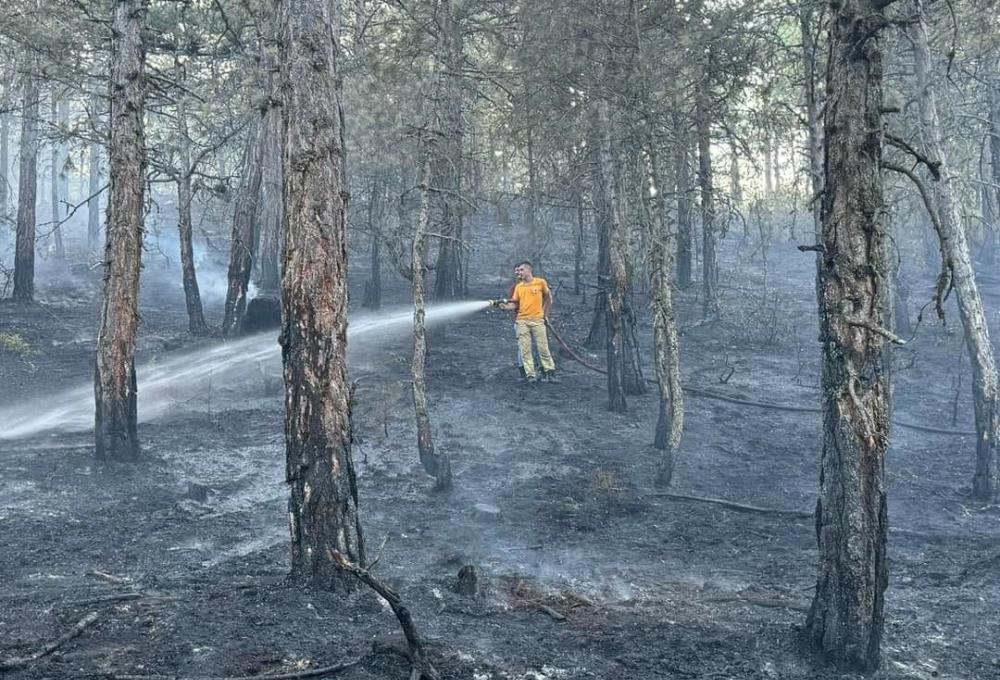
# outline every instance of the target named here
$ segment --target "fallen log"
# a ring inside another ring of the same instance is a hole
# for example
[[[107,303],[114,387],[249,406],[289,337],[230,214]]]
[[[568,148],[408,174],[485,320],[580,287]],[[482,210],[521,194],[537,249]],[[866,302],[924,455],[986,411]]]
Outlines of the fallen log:
[[[82,634],[84,630],[98,620],[98,613],[90,612],[78,622],[67,632],[35,653],[25,657],[13,657],[0,662],[0,672],[24,667],[51,654],[64,644]]]
[[[647,495],[654,497],[670,498],[668,499],[705,503],[715,505],[731,510],[747,513],[769,516],[789,517],[799,519],[812,519],[815,514],[811,512],[769,508],[743,504],[716,498],[695,496],[668,492],[655,492]]]

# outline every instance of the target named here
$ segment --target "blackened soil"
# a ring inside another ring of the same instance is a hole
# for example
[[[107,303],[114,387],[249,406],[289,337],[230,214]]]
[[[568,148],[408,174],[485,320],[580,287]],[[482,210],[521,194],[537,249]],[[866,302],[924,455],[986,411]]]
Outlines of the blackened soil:
[[[406,335],[358,339],[352,360],[358,382],[355,420],[361,503],[370,551],[382,554],[375,571],[398,589],[412,610],[442,677],[467,679],[686,678],[843,678],[812,655],[801,634],[818,560],[811,520],[730,511],[716,505],[667,499],[653,486],[656,395],[632,396],[627,415],[608,413],[603,377],[560,356],[561,384],[529,388],[517,380],[510,318],[493,311],[454,322],[432,339],[428,376],[436,440],[454,459],[456,489],[437,495],[418,464],[407,383]],[[251,366],[245,384],[210,400],[191,394],[192,407],[139,427],[146,461],[132,466],[96,465],[89,433],[50,433],[0,444],[0,658],[33,654],[93,611],[98,621],[48,656],[6,675],[21,678],[56,678],[131,673],[191,677],[287,672],[360,659],[337,678],[407,678],[391,611],[370,592],[328,593],[288,584],[281,403]],[[888,468],[892,532],[883,678],[999,678],[1000,512],[970,501],[974,438],[896,427]],[[759,259],[726,258],[725,313],[715,324],[697,325],[699,302],[694,290],[680,293],[686,384],[745,399],[801,406],[818,404],[815,307],[809,258],[783,246],[772,251],[767,276]],[[688,396],[685,439],[672,490],[782,510],[810,511],[816,502],[819,416]],[[0,330],[21,333],[35,352],[0,354],[0,407],[86,383],[91,377],[96,308],[93,287],[80,292],[48,291],[48,303],[32,306],[0,304]],[[966,432],[972,425],[960,330],[924,323],[912,344],[896,353],[896,413],[899,420]],[[140,356],[143,362],[191,349],[179,293],[146,302]],[[564,336],[578,344],[588,325],[587,305],[562,289],[556,318]],[[452,591],[460,567],[475,564],[484,576],[480,598],[462,597]],[[640,301],[643,343],[652,336]]]

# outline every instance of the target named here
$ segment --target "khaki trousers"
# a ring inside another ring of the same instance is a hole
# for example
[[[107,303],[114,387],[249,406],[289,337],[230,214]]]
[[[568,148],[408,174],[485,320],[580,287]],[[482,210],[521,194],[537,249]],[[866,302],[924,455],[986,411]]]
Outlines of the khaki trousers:
[[[532,339],[537,347],[543,370],[555,371],[555,365],[549,349],[544,319],[528,319],[526,320],[517,320],[515,324],[518,343],[523,360],[523,365],[526,376],[531,377],[536,375],[532,350]]]

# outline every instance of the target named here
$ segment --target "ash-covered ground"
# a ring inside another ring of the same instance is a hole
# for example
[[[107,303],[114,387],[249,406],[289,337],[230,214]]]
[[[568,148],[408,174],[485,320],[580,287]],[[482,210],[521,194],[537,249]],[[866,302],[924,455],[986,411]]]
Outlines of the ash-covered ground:
[[[560,356],[561,385],[524,386],[517,378],[512,322],[506,313],[481,311],[450,323],[431,336],[428,382],[436,444],[452,454],[456,489],[437,495],[418,462],[407,381],[410,344],[406,331],[360,336],[352,347],[352,374],[358,381],[354,420],[361,503],[370,554],[381,555],[374,572],[396,587],[412,611],[442,677],[459,679],[843,678],[814,658],[801,633],[815,578],[817,554],[811,512],[818,484],[819,414],[767,408],[738,401],[817,407],[818,367],[812,257],[781,244],[766,258],[733,237],[723,255],[724,314],[715,324],[699,325],[697,290],[679,292],[685,385],[734,398],[729,402],[688,394],[685,437],[671,491],[791,512],[754,514],[665,497],[653,484],[657,453],[650,447],[657,409],[655,392],[631,398],[625,416],[607,411],[604,377]],[[170,395],[171,408],[139,427],[146,461],[128,466],[95,464],[90,432],[39,433],[0,444],[0,659],[34,654],[93,611],[97,621],[53,653],[3,677],[59,678],[133,674],[197,677],[289,672],[359,659],[334,677],[356,680],[408,677],[395,618],[371,591],[342,594],[303,590],[285,581],[288,564],[281,397],[268,364],[248,361],[245,369]],[[896,426],[888,466],[890,509],[890,581],[882,678],[1000,678],[1000,511],[970,501],[975,438]],[[0,304],[0,332],[19,332],[30,349],[0,352],[0,415],[35,397],[58,397],[91,380],[100,275],[85,269],[42,289],[42,305]],[[912,342],[894,355],[897,421],[966,433],[971,430],[970,377],[955,312],[946,328],[926,317]],[[145,287],[139,363],[164,362],[220,341],[189,339],[182,298],[175,287]],[[557,293],[556,324],[565,338],[577,346],[588,328],[590,304],[572,295],[568,272],[548,273]],[[454,592],[458,571],[468,564],[480,570],[480,593],[469,597]],[[646,355],[652,337],[644,294],[636,293]],[[486,298],[505,293],[503,285],[471,279],[474,294]],[[993,321],[1000,303],[996,280],[982,280]],[[913,309],[930,299],[932,280],[914,282]],[[406,290],[401,283],[387,293],[391,307],[407,304]],[[358,271],[351,290],[360,290],[365,275]],[[206,310],[216,320],[222,315],[216,302]]]

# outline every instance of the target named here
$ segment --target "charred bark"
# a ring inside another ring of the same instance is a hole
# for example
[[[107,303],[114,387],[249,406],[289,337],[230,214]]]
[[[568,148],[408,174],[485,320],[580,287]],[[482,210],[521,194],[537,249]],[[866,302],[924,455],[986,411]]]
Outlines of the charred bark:
[[[605,343],[609,408],[615,412],[625,412],[627,408],[624,380],[625,366],[625,346],[624,309],[627,290],[627,277],[626,262],[628,243],[621,220],[617,180],[611,146],[608,102],[602,98],[596,104],[595,116],[598,135],[597,163],[604,182],[606,199],[604,221],[606,233],[605,237],[608,262],[608,273],[605,309]]]
[[[657,485],[669,486],[672,480],[676,453],[679,448],[683,432],[684,410],[683,393],[680,380],[679,338],[674,305],[673,274],[677,236],[668,221],[665,193],[674,183],[664,179],[656,137],[649,85],[652,75],[646,69],[642,37],[636,3],[632,3],[636,53],[639,65],[638,97],[643,111],[639,129],[641,137],[640,170],[640,205],[643,210],[644,239],[649,279],[654,331],[654,361],[659,397],[659,410],[653,446],[662,452],[657,468]]]
[[[262,180],[262,148],[261,139],[263,127],[259,120],[249,137],[240,189],[234,214],[230,261],[228,271],[228,284],[222,329],[223,338],[242,335],[246,314],[248,288],[257,247],[258,230],[256,218]]]
[[[1000,499],[1000,464],[997,453],[997,446],[1000,435],[1000,384],[986,317],[976,280],[969,246],[955,189],[957,179],[947,162],[943,133],[937,110],[935,89],[933,83],[926,22],[922,0],[914,0],[918,20],[910,25],[909,34],[913,45],[918,108],[921,122],[920,131],[925,150],[936,160],[941,179],[932,184],[931,194],[939,218],[936,222],[941,250],[951,285],[955,292],[973,374],[973,395],[977,437],[976,469],[973,479],[973,497],[988,502]]]
[[[192,215],[191,206],[193,198],[191,175],[193,171],[191,163],[190,141],[186,118],[187,112],[182,101],[177,106],[180,160],[182,172],[176,179],[178,198],[178,228],[182,281],[189,324],[189,332],[195,336],[203,336],[208,334],[209,330],[205,321],[195,267],[192,237]]]
[[[346,187],[344,183],[344,155],[331,5],[324,0],[302,0],[280,4],[282,89],[284,93],[283,178],[285,232],[282,275],[282,325],[281,339],[285,389],[286,478],[291,488],[289,504],[292,576],[326,587],[348,587],[351,577],[339,568],[333,556],[339,554],[356,564],[366,564],[351,447],[351,393],[346,366],[347,310]]]
[[[13,299],[29,303],[34,297],[34,275],[36,232],[37,166],[38,144],[37,124],[38,120],[38,54],[30,54],[28,58],[27,70],[23,77],[22,120],[21,129],[18,200],[15,249]]]
[[[259,234],[258,254],[256,259],[257,273],[256,281],[260,298],[278,298],[281,284],[280,262],[281,258],[283,201],[282,196],[282,124],[281,111],[273,75],[275,68],[270,50],[266,46],[261,49],[261,68],[267,83],[268,97],[262,106],[261,129],[262,138],[260,195],[257,218]]]
[[[676,152],[675,168],[677,189],[678,230],[677,241],[677,285],[681,288],[689,288],[693,283],[693,254],[694,248],[693,231],[691,218],[692,214],[690,160],[690,147],[686,130],[682,125],[678,125],[680,137]]]
[[[91,251],[96,251],[100,245],[100,198],[98,194],[100,187],[100,174],[102,145],[96,142],[91,142],[89,146],[89,165],[88,172],[89,176],[88,225],[87,229],[88,247]],[[98,111],[101,100],[97,94],[92,94],[90,100],[90,117],[92,133],[96,134],[100,129],[100,123]]]
[[[377,311],[381,306],[381,238],[379,226],[375,221],[382,216],[382,183],[377,175],[373,180],[367,208],[367,226],[371,236],[369,278],[365,285],[363,307]]]
[[[143,232],[146,167],[144,108],[146,95],[144,29],[148,4],[145,0],[115,0],[112,11],[111,90],[109,165],[110,183],[104,263],[104,293],[100,328],[97,342],[95,380],[95,423],[96,457],[103,460],[130,461],[138,459],[140,454],[137,432],[136,383],[134,360],[136,335],[139,316],[138,302]]]
[[[574,294],[579,295],[583,292],[583,258],[585,243],[585,216],[582,193],[578,188],[574,192],[577,216],[577,227],[574,248]]]
[[[441,31],[439,38],[439,57],[445,72],[437,79],[438,101],[442,103],[437,112],[440,122],[440,152],[436,154],[432,171],[440,190],[434,195],[441,235],[435,269],[434,296],[439,299],[454,299],[464,295],[463,278],[464,211],[462,197],[463,154],[465,134],[464,113],[464,94],[460,76],[463,70],[464,50],[462,31],[452,0],[443,0],[440,4]]]
[[[436,488],[442,490],[450,488],[452,483],[450,463],[448,456],[435,450],[429,413],[425,376],[426,370],[425,282],[427,235],[430,217],[430,198],[431,162],[427,157],[422,164],[420,183],[421,200],[419,213],[413,241],[411,270],[414,307],[414,349],[411,369],[413,400],[417,431],[418,454],[425,471],[436,478]]]
[[[886,23],[879,3],[869,0],[847,0],[832,7],[824,132],[825,176],[822,209],[822,244],[824,248],[819,274],[820,338],[822,345],[822,393],[823,429],[819,497],[815,514],[820,565],[816,590],[807,621],[808,634],[815,645],[838,667],[867,670],[879,666],[887,572],[886,559],[887,518],[884,473],[889,437],[890,384],[886,357],[887,237],[883,222],[882,157],[882,57],[879,33]]]
[[[57,131],[56,136],[51,142],[50,155],[50,198],[51,230],[55,247],[55,257],[59,259],[65,259],[65,249],[60,221],[60,206],[61,200],[60,171],[62,166],[61,157],[61,142],[57,139],[60,134],[59,99],[54,87],[50,99],[50,123],[53,129]]]
[[[716,247],[716,219],[712,161],[711,156],[711,114],[708,83],[711,73],[710,68],[706,67],[703,75],[705,82],[701,83],[696,96],[696,121],[699,164],[698,178],[701,202],[702,236],[702,268],[703,318],[710,319],[717,317],[720,311],[718,257]]]
[[[823,172],[823,157],[820,108],[816,85],[818,72],[816,39],[817,31],[815,24],[813,0],[800,0],[798,10],[800,29],[802,40],[802,68],[808,142],[809,184],[811,195],[814,199],[811,204],[815,242],[818,243],[822,232],[821,204],[817,197],[822,186]]]

